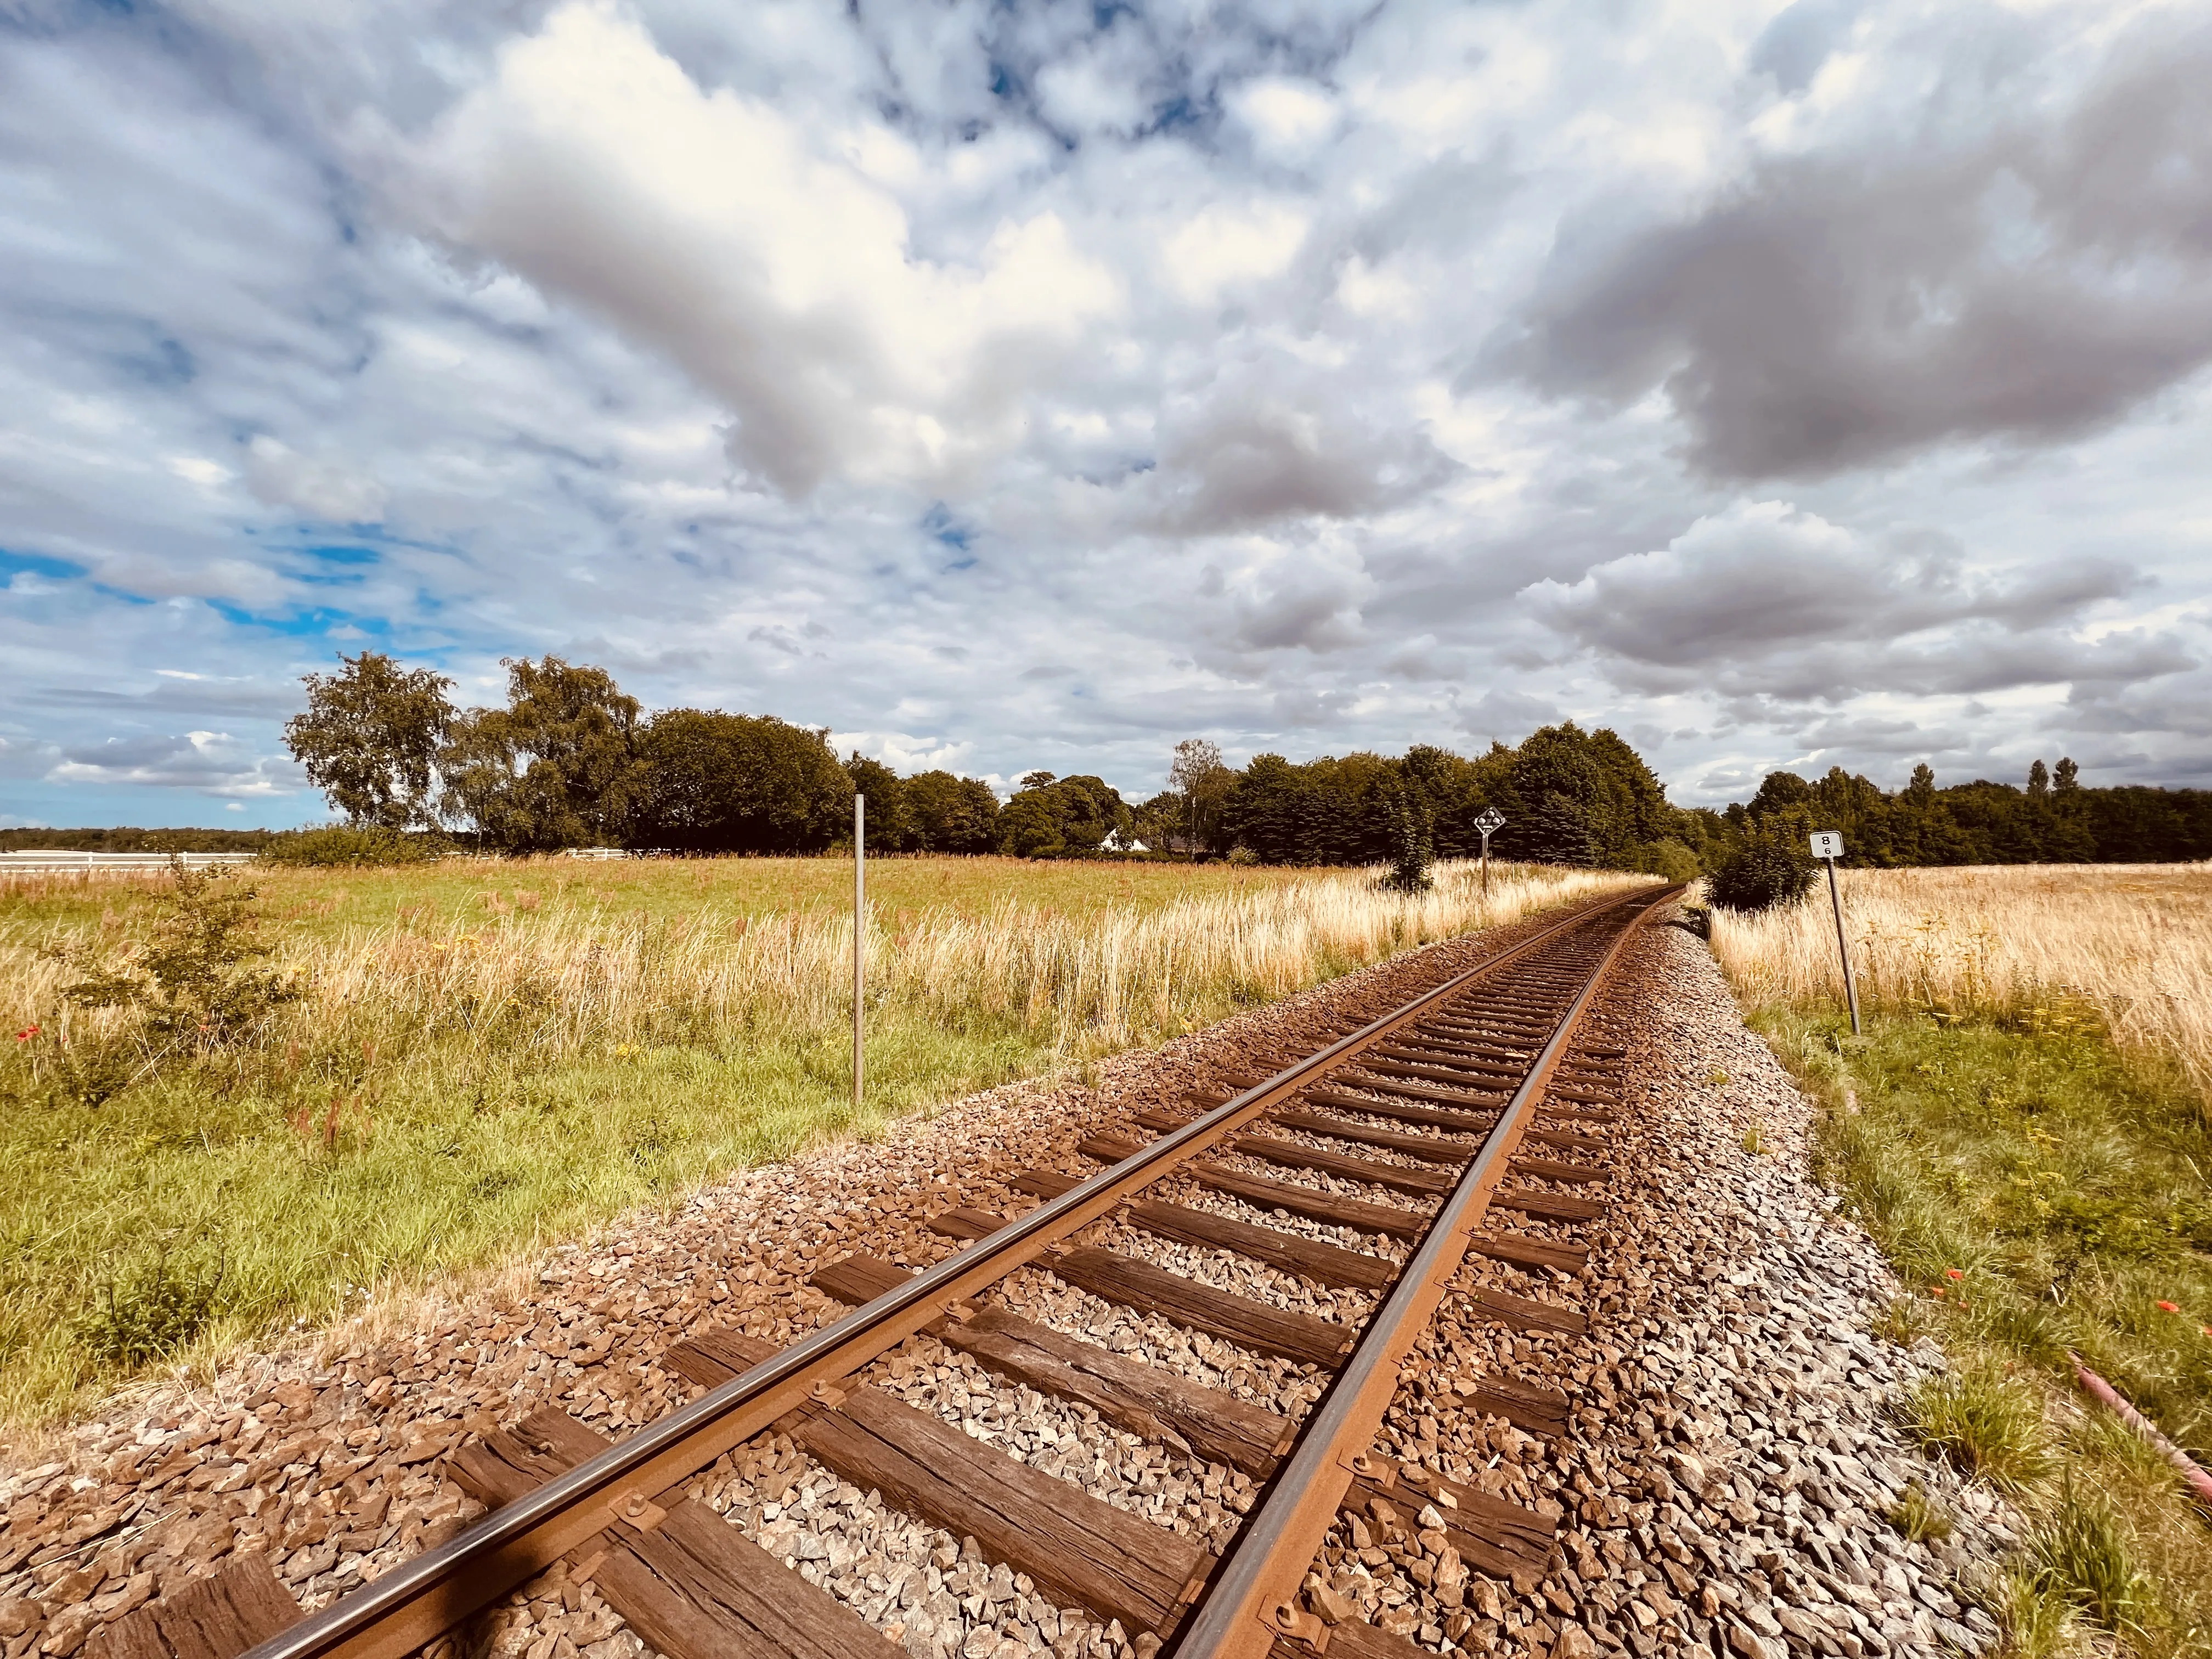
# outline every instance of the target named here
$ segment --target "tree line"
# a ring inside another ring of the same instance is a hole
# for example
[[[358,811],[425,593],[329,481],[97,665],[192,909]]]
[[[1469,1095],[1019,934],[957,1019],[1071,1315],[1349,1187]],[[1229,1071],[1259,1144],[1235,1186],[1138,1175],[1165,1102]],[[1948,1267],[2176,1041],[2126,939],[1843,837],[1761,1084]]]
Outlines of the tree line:
[[[1983,780],[1938,788],[1931,767],[1919,763],[1903,789],[1887,793],[1866,777],[1836,768],[1811,781],[1785,770],[1767,775],[1750,802],[1730,805],[1722,817],[1723,845],[1713,863],[1715,898],[1738,908],[1755,908],[1791,898],[1810,883],[1815,868],[1806,844],[1813,830],[1841,831],[1847,866],[1873,867],[2051,863],[2184,862],[2212,857],[2212,791],[2132,786],[2082,787],[2075,762],[2063,757],[2053,769],[2040,758],[2031,763],[2024,787]]]
[[[350,825],[384,831],[453,831],[482,849],[520,854],[598,844],[693,854],[811,854],[849,844],[853,795],[866,794],[870,851],[1078,856],[1133,848],[1283,865],[1419,865],[1430,857],[1473,857],[1483,845],[1477,820],[1493,808],[1506,821],[1490,845],[1500,857],[1653,872],[1681,880],[1752,861],[1809,872],[1803,837],[1815,828],[1843,830],[1850,862],[1870,865],[2183,860],[2212,856],[2212,792],[2081,786],[2072,761],[2033,765],[2025,790],[1984,780],[1939,789],[1926,765],[1894,794],[1837,768],[1815,781],[1778,771],[1726,812],[1675,807],[1644,759],[1616,732],[1564,722],[1472,757],[1425,744],[1393,757],[1364,751],[1297,763],[1272,752],[1231,769],[1212,742],[1190,738],[1176,749],[1164,791],[1133,802],[1097,776],[1029,772],[1004,804],[985,781],[937,769],[903,777],[878,760],[835,754],[826,732],[774,717],[685,708],[647,714],[605,669],[550,656],[510,660],[505,706],[456,709],[447,678],[368,650],[304,679],[307,707],[285,727],[289,749]]]

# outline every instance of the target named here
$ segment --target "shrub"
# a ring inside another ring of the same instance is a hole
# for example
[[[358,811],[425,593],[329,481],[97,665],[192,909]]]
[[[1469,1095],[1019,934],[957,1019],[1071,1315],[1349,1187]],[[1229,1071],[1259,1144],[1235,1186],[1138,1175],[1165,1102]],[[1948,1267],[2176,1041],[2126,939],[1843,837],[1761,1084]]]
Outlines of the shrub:
[[[268,863],[300,866],[374,866],[413,865],[436,860],[450,848],[452,843],[441,834],[411,834],[382,825],[335,825],[282,832],[259,852],[259,859]]]
[[[1812,886],[1816,867],[1808,853],[1779,834],[1754,833],[1727,854],[1711,872],[1707,893],[1715,904],[1737,911],[1760,911],[1800,900]]]
[[[1425,804],[1401,793],[1391,805],[1392,870],[1384,884],[1398,891],[1410,894],[1428,891],[1434,884],[1429,872],[1433,860],[1432,816]]]
[[[271,952],[252,939],[254,889],[232,890],[229,872],[195,872],[173,857],[170,872],[174,884],[149,945],[134,958],[102,961],[79,950],[63,951],[58,956],[85,977],[62,988],[62,995],[85,1008],[124,1008],[136,1013],[137,1036],[158,1040],[145,1065],[149,1069],[165,1055],[185,1048],[203,1050],[228,1046],[246,1039],[276,1007],[296,1000],[303,994],[282,975],[246,965]]]
[[[192,1341],[211,1320],[227,1265],[219,1252],[213,1264],[180,1262],[166,1245],[150,1261],[143,1262],[121,1278],[111,1278],[78,1328],[81,1342],[97,1362],[118,1369],[131,1369],[173,1353]]]
[[[1637,861],[1638,867],[1661,877],[1669,883],[1686,884],[1696,880],[1704,872],[1697,854],[1680,840],[1664,838],[1644,845]]]

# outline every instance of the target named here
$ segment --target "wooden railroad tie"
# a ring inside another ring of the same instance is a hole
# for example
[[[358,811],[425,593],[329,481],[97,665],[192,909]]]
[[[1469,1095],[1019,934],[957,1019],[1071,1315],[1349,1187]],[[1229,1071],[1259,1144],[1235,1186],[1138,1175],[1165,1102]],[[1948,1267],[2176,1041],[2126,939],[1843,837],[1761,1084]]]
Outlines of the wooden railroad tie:
[[[650,1500],[665,1516],[647,1529],[615,1520],[568,1557],[579,1571],[586,1568],[605,1600],[648,1645],[675,1659],[892,1659],[902,1650],[844,1604],[769,1554],[699,1499],[673,1491]],[[605,1436],[556,1409],[548,1407],[519,1425],[465,1447],[453,1460],[452,1477],[471,1495],[493,1509],[512,1502],[612,1444]]]
[[[82,1650],[85,1659],[228,1659],[283,1632],[301,1619],[302,1609],[271,1570],[265,1552],[236,1553],[212,1576],[192,1579],[157,1601],[147,1603],[114,1622],[94,1631]]]
[[[973,1536],[988,1555],[1030,1576],[1054,1598],[1139,1631],[1170,1627],[1182,1605],[1185,1589],[1211,1562],[1200,1545],[1097,1498],[1071,1483],[1028,1467],[938,1419],[872,1387],[853,1387],[835,1407],[811,1403],[777,1420],[775,1430],[842,1479],[958,1537]],[[720,1331],[669,1349],[665,1362],[690,1380],[711,1387],[773,1354],[770,1344]]]
[[[1291,1425],[1279,1414],[1184,1378],[1178,1373],[1138,1361],[1020,1318],[997,1304],[985,1304],[967,1319],[946,1319],[934,1332],[941,1340],[1018,1383],[1094,1408],[1102,1417],[1138,1435],[1185,1446],[1199,1455],[1262,1479],[1274,1472]],[[855,1305],[907,1280],[910,1271],[874,1258],[850,1257],[814,1276],[815,1287]]]

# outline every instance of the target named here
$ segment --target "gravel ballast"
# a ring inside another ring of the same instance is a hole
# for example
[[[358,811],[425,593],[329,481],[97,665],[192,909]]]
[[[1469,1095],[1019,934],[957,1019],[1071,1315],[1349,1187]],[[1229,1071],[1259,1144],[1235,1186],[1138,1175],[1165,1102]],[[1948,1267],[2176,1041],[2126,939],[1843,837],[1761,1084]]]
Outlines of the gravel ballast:
[[[1750,1659],[1982,1650],[1995,1629],[1959,1583],[2009,1538],[2001,1507],[1909,1449],[1888,1407],[1940,1354],[1901,1351],[1869,1334],[1897,1289],[1869,1242],[1832,1212],[1804,1168],[1810,1105],[1740,1019],[1709,954],[1682,929],[1656,927],[1632,950],[1602,1016],[1628,1048],[1629,1103],[1617,1127],[1609,1218],[1583,1229],[1516,1225],[1594,1247],[1582,1279],[1477,1262],[1466,1280],[1577,1306],[1592,1317],[1587,1338],[1504,1333],[1447,1306],[1389,1420],[1383,1449],[1565,1520],[1547,1577],[1495,1584],[1425,1546],[1418,1514],[1339,1529],[1316,1586],[1431,1650],[1587,1656],[1703,1645]],[[1432,946],[1150,1052],[1102,1063],[1090,1087],[1067,1078],[1000,1089],[889,1136],[744,1174],[547,1255],[498,1293],[433,1296],[337,1329],[320,1349],[241,1361],[207,1389],[164,1388],[73,1430],[33,1467],[0,1463],[0,1659],[76,1654],[93,1631],[235,1552],[260,1550],[304,1606],[321,1606],[464,1525],[475,1508],[445,1476],[445,1456],[464,1439],[552,1403],[617,1437],[693,1392],[656,1358],[696,1327],[722,1322],[781,1342],[843,1311],[802,1280],[850,1249],[921,1267],[955,1248],[921,1224],[948,1205],[1020,1208],[1007,1179],[1029,1166],[1089,1173],[1074,1142],[1240,1072],[1273,1070],[1467,965],[1497,939]],[[1150,1655],[1152,1641],[1052,1604],[1023,1576],[839,1480],[781,1441],[758,1440],[702,1474],[691,1489],[922,1659]],[[1023,1389],[926,1336],[869,1370],[867,1380],[1097,1497],[1222,1548],[1255,1494],[1249,1478],[1121,1431],[1085,1410]],[[1016,1312],[1296,1416],[1320,1393],[1319,1373],[1118,1308],[1029,1269],[1004,1287]],[[556,1568],[481,1620],[468,1645],[501,1654],[630,1656],[641,1649],[592,1589]],[[1372,1296],[1320,1291],[1291,1275],[1103,1222],[1085,1235],[1257,1299],[1327,1318],[1357,1319]],[[1464,1408],[1452,1383],[1497,1370],[1566,1389],[1578,1412],[1566,1437],[1545,1443]],[[1907,1544],[1885,1517],[1909,1481],[1949,1505],[1960,1525],[1948,1544]],[[1346,1245],[1364,1241],[1172,1182],[1155,1194]]]

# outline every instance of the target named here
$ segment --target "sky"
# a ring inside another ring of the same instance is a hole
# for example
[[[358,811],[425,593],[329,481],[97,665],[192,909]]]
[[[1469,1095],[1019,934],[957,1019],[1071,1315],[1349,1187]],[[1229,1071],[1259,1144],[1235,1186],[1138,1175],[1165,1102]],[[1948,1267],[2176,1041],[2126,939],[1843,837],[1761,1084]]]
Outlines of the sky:
[[[282,744],[302,676],[366,647],[450,674],[464,706],[501,699],[506,658],[553,653],[605,666],[642,702],[778,714],[908,771],[1097,773],[1134,796],[1158,788],[1177,739],[1210,736],[1233,761],[1438,744],[1471,752],[1563,718],[1620,730],[1687,805],[1742,799],[1771,769],[2022,781],[2033,759],[2073,756],[2087,782],[2212,783],[2212,3],[1486,3],[552,0],[179,0],[169,4],[0,3],[0,824],[293,824],[328,816]]]

